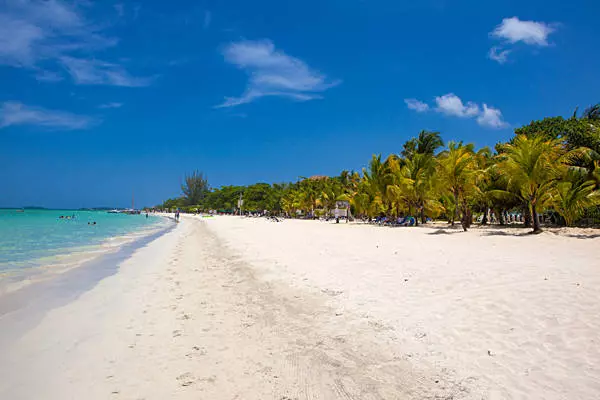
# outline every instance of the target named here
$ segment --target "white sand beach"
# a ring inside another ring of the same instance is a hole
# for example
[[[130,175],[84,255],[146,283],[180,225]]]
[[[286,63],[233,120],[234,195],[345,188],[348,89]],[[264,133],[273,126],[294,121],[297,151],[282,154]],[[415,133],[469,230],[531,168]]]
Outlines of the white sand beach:
[[[65,305],[50,310],[31,328],[0,350],[0,399],[162,399],[600,399],[600,233],[592,230],[565,230],[525,236],[522,229],[474,229],[465,233],[444,227],[388,228],[368,225],[286,220],[279,223],[254,218],[182,216],[182,222],[173,230],[140,249],[120,265],[119,270]],[[0,329],[6,327],[9,315],[0,316]]]

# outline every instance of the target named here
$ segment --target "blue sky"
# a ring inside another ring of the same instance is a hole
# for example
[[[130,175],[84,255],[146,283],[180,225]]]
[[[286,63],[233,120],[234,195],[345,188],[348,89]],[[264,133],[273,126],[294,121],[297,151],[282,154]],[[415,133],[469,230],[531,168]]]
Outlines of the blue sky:
[[[120,2],[4,0],[0,4],[0,206],[40,205],[50,207],[127,206],[134,190],[138,205],[152,205],[178,194],[183,174],[198,168],[206,173],[212,185],[291,181],[315,174],[336,174],[343,169],[362,169],[373,153],[399,153],[403,142],[423,129],[441,131],[445,140],[457,139],[491,146],[512,136],[514,128],[545,116],[571,115],[574,110],[600,101],[600,54],[598,50],[600,3],[593,1],[506,1],[498,2],[427,0],[418,2],[341,0],[317,1],[158,1]]]

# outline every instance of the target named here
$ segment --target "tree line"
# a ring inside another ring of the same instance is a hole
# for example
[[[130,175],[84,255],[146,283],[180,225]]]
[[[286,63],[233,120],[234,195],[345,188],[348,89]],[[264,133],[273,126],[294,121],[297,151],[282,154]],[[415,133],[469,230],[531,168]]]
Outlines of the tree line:
[[[181,208],[185,210],[231,212],[236,211],[241,194],[244,210],[296,216],[325,216],[334,209],[337,201],[348,201],[353,216],[363,218],[414,216],[417,223],[424,223],[429,218],[445,218],[452,224],[460,222],[465,230],[471,225],[475,215],[479,216],[482,224],[488,223],[492,211],[502,225],[508,212],[517,212],[525,217],[523,222],[535,232],[541,232],[538,214],[552,214],[555,223],[570,226],[580,223],[598,223],[600,198],[600,104],[587,108],[580,116],[576,110],[571,118],[552,117],[532,122],[515,130],[515,135],[507,142],[496,144],[493,150],[487,147],[478,149],[461,141],[451,141],[445,145],[439,132],[423,131],[403,144],[400,152],[384,158],[380,155],[373,155],[367,167],[360,171],[342,171],[337,177],[317,176],[299,179],[296,183],[271,184],[261,183],[245,186],[225,186],[211,189],[206,178],[199,171],[185,177],[181,197],[165,201],[159,208]]]

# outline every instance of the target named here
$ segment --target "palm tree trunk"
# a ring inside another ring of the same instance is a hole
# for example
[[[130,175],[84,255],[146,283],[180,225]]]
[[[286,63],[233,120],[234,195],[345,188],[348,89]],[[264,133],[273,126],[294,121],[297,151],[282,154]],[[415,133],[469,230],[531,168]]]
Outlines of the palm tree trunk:
[[[462,225],[464,231],[467,231],[469,227],[470,228],[472,220],[472,217],[471,212],[469,208],[466,204],[463,204],[462,209],[461,225]]]
[[[488,221],[488,209],[487,205],[484,209],[484,214],[483,212],[482,220],[481,224],[483,225],[487,225]]]
[[[532,222],[531,217],[531,212],[529,207],[528,206],[524,208],[523,212],[523,216],[524,226],[527,228],[532,226],[531,223]]]
[[[542,232],[542,230],[540,226],[537,211],[534,203],[530,205],[532,221],[533,231],[532,233],[538,233]]]
[[[503,216],[503,210],[498,208],[494,209],[494,211],[495,214],[498,222],[501,226],[506,224],[505,223]]]
[[[457,215],[459,207],[458,200],[458,194],[456,193],[454,193],[454,202],[455,206],[454,211],[452,217],[451,224],[453,227],[456,219],[457,219]]]
[[[421,205],[420,216],[422,225],[426,223],[426,218],[424,210],[424,205]]]

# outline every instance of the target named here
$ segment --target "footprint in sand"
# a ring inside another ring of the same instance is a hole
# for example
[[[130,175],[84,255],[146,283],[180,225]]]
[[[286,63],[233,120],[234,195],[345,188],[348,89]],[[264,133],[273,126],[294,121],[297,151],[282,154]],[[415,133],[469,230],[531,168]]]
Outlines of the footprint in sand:
[[[195,383],[196,379],[190,372],[186,372],[176,378],[180,385],[181,386],[189,386]]]
[[[192,352],[191,352],[185,355],[187,356],[185,357],[190,358],[199,356],[203,356],[207,354],[207,352],[205,348],[197,347],[199,346],[195,346],[193,347],[192,348]]]
[[[178,330],[175,330],[171,333],[173,333],[173,337],[178,337],[182,335],[182,331]]]

